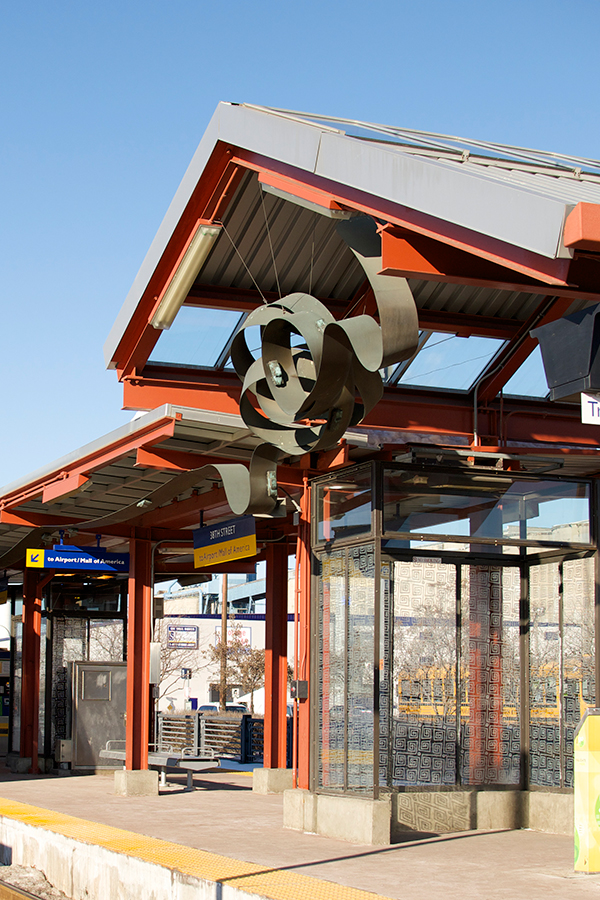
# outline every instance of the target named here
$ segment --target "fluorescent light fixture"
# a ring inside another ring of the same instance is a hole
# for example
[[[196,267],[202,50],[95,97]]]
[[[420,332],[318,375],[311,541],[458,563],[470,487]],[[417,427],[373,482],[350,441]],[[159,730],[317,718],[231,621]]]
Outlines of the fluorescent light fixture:
[[[151,320],[152,326],[158,330],[166,330],[170,328],[179,310],[183,304],[197,276],[205,262],[221,230],[221,226],[206,224],[200,224],[163,295],[159,305]]]

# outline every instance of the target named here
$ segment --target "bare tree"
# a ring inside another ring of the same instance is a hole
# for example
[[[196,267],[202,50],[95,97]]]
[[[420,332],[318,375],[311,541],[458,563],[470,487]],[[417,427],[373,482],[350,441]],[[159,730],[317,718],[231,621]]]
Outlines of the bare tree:
[[[254,692],[264,685],[265,669],[265,650],[241,645],[238,650],[235,659],[234,664],[239,675],[239,683],[244,693],[250,693],[250,712],[254,714]]]
[[[207,648],[205,656],[214,672],[219,675],[221,683],[221,693],[228,694],[234,686],[240,688],[245,693],[250,693],[250,711],[254,713],[254,692],[262,686],[264,682],[265,650],[253,648],[243,639],[239,625],[236,629],[235,622],[228,627],[229,634],[224,642],[222,636],[214,645]]]

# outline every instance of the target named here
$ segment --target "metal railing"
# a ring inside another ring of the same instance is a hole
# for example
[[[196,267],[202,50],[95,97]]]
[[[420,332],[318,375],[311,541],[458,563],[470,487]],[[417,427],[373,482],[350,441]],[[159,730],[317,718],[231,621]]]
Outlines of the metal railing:
[[[187,751],[199,756],[211,755],[246,763],[259,763],[263,761],[264,743],[264,722],[262,718],[253,718],[250,714],[238,715],[210,715],[194,712],[179,714],[159,713],[158,718],[158,748],[173,752]],[[288,717],[287,728],[288,766],[291,765],[292,731],[291,727],[292,719]]]
[[[158,748],[172,752],[191,752],[197,755],[199,746],[198,723],[198,716],[196,712],[180,714],[158,714]]]

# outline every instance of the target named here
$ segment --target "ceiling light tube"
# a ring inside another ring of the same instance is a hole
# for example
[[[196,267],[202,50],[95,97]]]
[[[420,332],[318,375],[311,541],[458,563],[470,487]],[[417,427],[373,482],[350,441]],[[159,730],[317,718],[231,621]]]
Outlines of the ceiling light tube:
[[[158,330],[166,330],[170,328],[208,256],[221,230],[221,226],[200,223],[169,283],[151,320],[152,326]]]

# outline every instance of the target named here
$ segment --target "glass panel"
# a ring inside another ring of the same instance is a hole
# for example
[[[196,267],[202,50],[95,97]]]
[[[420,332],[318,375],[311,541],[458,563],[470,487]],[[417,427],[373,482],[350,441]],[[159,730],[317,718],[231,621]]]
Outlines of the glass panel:
[[[22,636],[23,630],[21,618],[13,617],[12,624],[14,643],[13,674],[12,697],[12,723],[11,750],[14,752],[19,752],[20,746],[20,739],[21,719],[20,715],[21,709],[22,679]]]
[[[89,623],[89,660],[95,662],[119,662],[124,660],[124,624],[122,619],[91,619]]]
[[[393,785],[454,784],[456,779],[456,579],[455,566],[431,562],[397,562],[393,563],[393,713],[391,743],[391,781]]]
[[[514,395],[532,397],[545,397],[548,393],[548,387],[539,344],[504,386],[503,393],[507,395]]]
[[[126,577],[100,576],[92,577],[88,575],[76,574],[70,577],[63,576],[59,578],[55,577],[49,584],[48,602],[51,610],[110,612],[119,612],[124,605],[123,597],[127,584]]]
[[[380,644],[379,656],[380,676],[379,715],[379,785],[391,785],[391,761],[390,752],[391,748],[390,735],[394,694],[392,671],[392,631],[391,594],[391,573],[392,565],[391,561],[385,559],[381,561],[380,580]]]
[[[319,582],[320,631],[319,638],[319,670],[320,674],[319,695],[319,734],[318,782],[320,787],[342,789],[344,785],[345,661],[345,640],[346,568],[344,551],[334,551],[321,557],[321,572]]]
[[[462,567],[461,706],[461,780],[463,784],[518,784],[520,780],[520,686],[519,637],[520,574],[519,568],[504,568],[497,566],[476,565]]]
[[[433,332],[397,383],[458,390],[468,390],[504,342],[500,339],[488,338],[475,336],[463,337]]]
[[[178,313],[170,329],[162,331],[156,345],[149,358],[149,363],[162,363],[179,365],[209,367],[214,366],[238,324],[244,316],[238,311],[211,309],[184,305]]]
[[[347,738],[348,768],[348,789],[373,791],[374,739],[374,600],[375,576],[374,551],[372,546],[362,546],[348,550],[348,658],[347,662],[348,682],[348,734]]]
[[[71,688],[71,662],[87,660],[88,632],[88,619],[82,618],[53,617],[52,626],[52,692],[51,731],[52,747],[56,739],[67,739],[71,737],[71,711],[72,707]]]
[[[38,713],[38,747],[40,755],[44,755],[45,751],[44,736],[45,738],[45,707],[46,693],[45,689],[46,683],[46,648],[47,618],[43,617],[41,623],[40,649],[39,690]]]
[[[595,706],[594,577],[594,559],[567,560],[563,565],[563,698],[564,732],[563,755],[565,763],[564,785],[573,788],[573,743],[574,731],[585,710]]]
[[[560,582],[559,564],[551,563],[530,568],[530,780],[532,785],[547,786],[561,786],[559,698],[560,658],[559,596]]]
[[[364,470],[316,485],[318,528],[317,538],[319,542],[351,537],[356,535],[371,532],[371,467]]]
[[[508,476],[476,475],[469,477],[458,474],[431,474],[386,470],[384,478],[384,532],[434,534],[453,536],[465,536],[474,539],[509,542],[520,540],[588,543],[590,539],[589,526],[589,486],[583,483],[540,481],[512,481]]]

